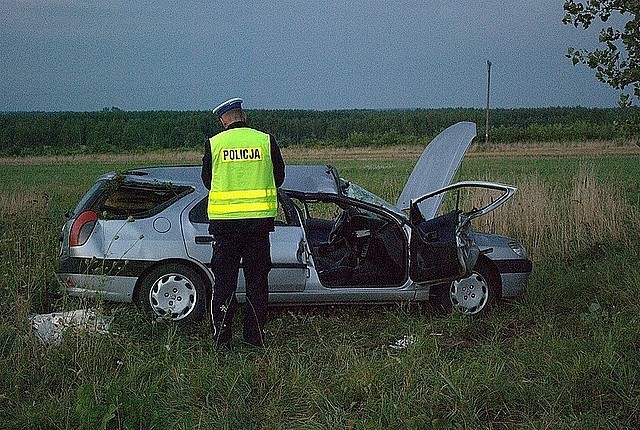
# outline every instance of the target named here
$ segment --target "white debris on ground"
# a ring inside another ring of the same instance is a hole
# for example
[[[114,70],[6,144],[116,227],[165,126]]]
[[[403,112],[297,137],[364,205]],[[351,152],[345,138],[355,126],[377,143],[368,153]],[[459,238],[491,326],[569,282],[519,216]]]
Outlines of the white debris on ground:
[[[418,339],[415,335],[404,335],[403,338],[397,340],[393,343],[389,345],[390,348],[397,349],[406,349],[407,347],[416,343]]]
[[[58,345],[62,338],[63,333],[70,328],[75,332],[82,332],[102,334],[107,334],[113,317],[98,316],[94,309],[81,309],[72,311],[30,315],[28,318],[38,338],[48,345]]]

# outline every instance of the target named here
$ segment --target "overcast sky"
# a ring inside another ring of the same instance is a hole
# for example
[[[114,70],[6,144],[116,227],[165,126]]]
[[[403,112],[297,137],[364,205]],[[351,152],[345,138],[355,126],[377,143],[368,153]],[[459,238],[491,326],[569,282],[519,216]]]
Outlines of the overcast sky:
[[[487,60],[491,61],[491,106],[506,108],[564,106],[616,107],[617,93],[595,79],[594,73],[585,66],[573,66],[565,56],[568,46],[593,48],[597,43],[597,34],[562,25],[562,0],[544,0],[302,1],[234,1],[0,0],[0,111],[94,111],[113,106],[126,110],[208,110],[226,98],[242,96],[248,109],[354,109],[481,107],[486,106]]]

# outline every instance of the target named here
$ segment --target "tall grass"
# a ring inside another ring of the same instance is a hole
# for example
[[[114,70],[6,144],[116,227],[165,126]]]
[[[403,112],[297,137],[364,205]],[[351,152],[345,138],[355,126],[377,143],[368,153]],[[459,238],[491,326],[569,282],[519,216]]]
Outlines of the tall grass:
[[[640,225],[640,209],[629,202],[625,195],[624,184],[606,183],[599,179],[594,164],[583,163],[569,183],[550,183],[535,173],[518,181],[518,191],[511,201],[506,203],[502,207],[477,221],[476,228],[482,231],[496,232],[517,238],[526,245],[535,260],[549,256],[566,257],[598,243],[613,240],[628,244],[633,237],[630,233],[630,229],[637,229]]]

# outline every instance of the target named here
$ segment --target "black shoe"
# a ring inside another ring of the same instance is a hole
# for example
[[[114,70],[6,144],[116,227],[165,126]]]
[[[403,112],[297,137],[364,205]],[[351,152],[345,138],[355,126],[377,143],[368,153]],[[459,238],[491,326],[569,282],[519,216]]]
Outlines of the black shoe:
[[[243,329],[243,335],[244,343],[250,346],[257,347],[264,347],[264,335],[263,331],[258,329],[252,328],[245,326]]]

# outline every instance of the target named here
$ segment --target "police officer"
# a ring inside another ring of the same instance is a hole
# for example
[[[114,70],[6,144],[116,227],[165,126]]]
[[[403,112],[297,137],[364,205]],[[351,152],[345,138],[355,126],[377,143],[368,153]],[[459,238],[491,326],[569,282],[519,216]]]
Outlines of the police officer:
[[[274,230],[274,218],[277,213],[277,187],[283,184],[285,173],[284,164],[280,150],[273,136],[248,127],[246,123],[246,114],[242,107],[242,99],[234,98],[222,103],[213,110],[221,122],[224,130],[210,138],[205,146],[201,175],[204,185],[210,190],[208,202],[209,232],[214,238],[213,251],[211,263],[215,281],[211,301],[211,313],[215,346],[231,348],[232,322],[237,306],[235,295],[241,259],[246,285],[246,298],[243,333],[245,342],[254,346],[262,346],[264,342],[264,328],[268,298],[268,276],[271,266],[269,233]]]

